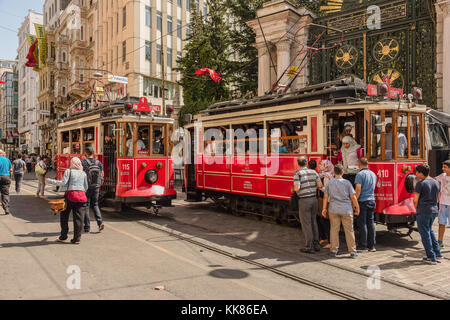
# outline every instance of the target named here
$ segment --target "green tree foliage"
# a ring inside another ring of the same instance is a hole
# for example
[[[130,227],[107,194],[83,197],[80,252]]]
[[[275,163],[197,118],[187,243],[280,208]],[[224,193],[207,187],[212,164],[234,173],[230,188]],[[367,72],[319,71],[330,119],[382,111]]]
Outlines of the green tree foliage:
[[[179,119],[180,125],[184,125],[184,114],[196,114],[213,103],[226,100],[230,98],[230,91],[228,87],[230,81],[227,75],[230,68],[230,52],[229,48],[230,40],[230,31],[223,18],[226,12],[223,1],[211,0],[207,0],[208,10],[208,15],[205,20],[201,13],[196,11],[195,4],[191,3],[191,19],[190,28],[191,32],[188,38],[188,42],[185,47],[185,55],[179,61],[179,66],[176,70],[180,71],[182,75],[180,84],[183,88],[184,107],[180,110]],[[216,83],[207,76],[194,75],[195,71],[200,68],[207,68],[215,70],[222,76],[223,80]]]
[[[257,50],[254,46],[255,40],[255,32],[245,23],[256,18],[256,9],[261,8],[264,0],[226,0],[226,5],[229,10],[230,16],[234,18],[234,22],[230,29],[231,45],[232,51],[236,53],[237,60],[233,63],[229,71],[230,79],[236,88],[233,92],[234,97],[238,97],[245,96],[249,94],[256,94],[258,82],[258,71]]]

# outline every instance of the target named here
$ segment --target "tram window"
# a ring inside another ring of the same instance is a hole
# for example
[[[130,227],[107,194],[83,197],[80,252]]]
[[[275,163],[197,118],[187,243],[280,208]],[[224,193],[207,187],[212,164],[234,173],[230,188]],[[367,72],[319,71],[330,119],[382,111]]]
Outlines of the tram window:
[[[382,125],[381,112],[373,112],[371,115],[371,144],[370,158],[374,159],[381,158],[381,141]]]
[[[81,130],[79,129],[75,130],[73,130],[71,131],[72,139],[72,148],[71,153],[74,154],[81,154]]]
[[[138,155],[149,155],[150,151],[149,150],[149,133],[150,127],[147,123],[147,125],[139,125],[138,128],[137,152]]]
[[[402,157],[407,157],[408,155],[408,141],[407,137],[408,133],[408,116],[405,114],[399,114],[397,117],[397,156]]]
[[[70,142],[70,138],[69,131],[65,131],[67,132],[62,132],[62,142],[64,143],[68,143]]]
[[[238,155],[251,154],[258,154],[258,149],[262,154],[263,146],[263,135],[262,131],[263,127],[263,123],[253,123],[249,124],[233,126],[234,132],[234,154]],[[218,142],[218,147],[221,148],[224,154],[229,152],[230,145],[228,141],[223,144],[221,140],[219,144]],[[220,127],[221,135],[226,137],[226,128]]]
[[[62,150],[62,154],[70,154],[70,132],[68,131],[61,133],[62,145],[61,143]]]
[[[166,139],[165,128],[164,126],[153,125],[152,128],[153,128],[152,137],[152,154],[155,155],[164,155],[165,151],[165,143]]]
[[[421,116],[419,115],[411,115],[410,124],[410,145],[411,143],[410,154],[412,156],[421,156]]]
[[[432,148],[442,148],[446,146],[447,145],[446,138],[444,131],[441,125],[440,125],[436,123],[432,123],[434,124],[430,124],[428,128],[429,128],[430,138]]]
[[[88,141],[94,141],[95,139],[95,128],[93,127],[89,127],[91,128],[85,128],[83,132],[83,141],[87,142]]]
[[[393,158],[393,150],[394,142],[392,133],[393,129],[392,116],[392,112],[386,112],[385,115],[385,159],[388,160],[392,160]]]
[[[270,151],[271,153],[290,154],[307,154],[307,118],[303,116],[303,118],[292,120],[275,121],[268,123],[271,137],[269,139]]]
[[[133,144],[134,138],[134,133],[133,124],[131,123],[127,123],[126,126],[126,153],[127,157],[133,157],[134,155],[134,142]]]

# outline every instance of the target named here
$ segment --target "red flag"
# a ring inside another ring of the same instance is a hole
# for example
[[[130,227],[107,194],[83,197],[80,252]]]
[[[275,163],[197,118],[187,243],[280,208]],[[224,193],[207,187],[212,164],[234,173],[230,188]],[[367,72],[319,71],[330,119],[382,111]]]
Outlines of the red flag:
[[[0,80],[0,84],[5,84],[5,82],[1,81]]]
[[[35,59],[34,52],[36,48],[37,42],[38,44],[38,39],[36,39],[31,46],[30,45],[29,51],[26,57],[28,60],[25,65],[28,67],[34,67],[38,64],[37,63]]]
[[[211,69],[206,68],[202,68],[200,69],[199,69],[193,74],[198,75],[207,75],[209,74],[212,80],[217,83],[218,81],[222,80],[222,79],[219,74],[215,71]]]

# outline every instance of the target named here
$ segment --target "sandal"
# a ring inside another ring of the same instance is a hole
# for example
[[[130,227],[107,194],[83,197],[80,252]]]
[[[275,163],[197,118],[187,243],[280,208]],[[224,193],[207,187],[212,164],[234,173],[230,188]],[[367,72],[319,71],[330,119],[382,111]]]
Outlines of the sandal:
[[[325,249],[331,248],[331,244],[328,244],[323,247]]]
[[[326,244],[329,242],[326,240],[321,240],[319,243],[321,245]]]

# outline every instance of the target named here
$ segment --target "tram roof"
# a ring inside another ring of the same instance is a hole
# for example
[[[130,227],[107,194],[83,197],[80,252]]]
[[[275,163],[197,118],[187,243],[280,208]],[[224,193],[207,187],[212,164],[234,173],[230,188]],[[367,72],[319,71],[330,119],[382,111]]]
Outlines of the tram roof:
[[[377,97],[367,96],[367,86],[361,79],[354,77],[349,77],[342,79],[336,80],[309,86],[292,92],[280,94],[272,94],[256,97],[252,99],[239,99],[231,101],[221,102],[211,105],[198,116],[199,119],[206,120],[212,116],[216,116],[228,114],[240,111],[248,111],[254,109],[260,109],[277,106],[305,103],[306,107],[312,107],[311,103],[306,103],[315,101],[314,105],[318,107],[329,108],[337,107],[341,105],[345,105],[351,108],[358,108],[358,105],[373,106],[374,108],[381,107],[387,109],[399,109],[399,101],[388,99],[380,101]],[[400,109],[411,109],[411,107],[417,111],[425,112],[426,107],[422,105],[410,105],[405,101],[400,101]]]
[[[102,121],[102,122],[120,119],[132,121],[138,119],[144,122],[152,122],[171,123],[175,121],[173,118],[147,113],[143,114],[133,113],[129,113],[125,111],[124,105],[129,102],[134,103],[139,103],[139,98],[135,97],[131,97],[126,99],[117,100],[111,103],[105,104],[98,107],[90,108],[88,110],[70,114],[69,116],[64,119],[62,123],[58,124],[58,127],[66,127],[74,124],[87,123]]]

